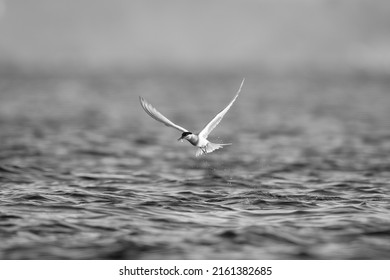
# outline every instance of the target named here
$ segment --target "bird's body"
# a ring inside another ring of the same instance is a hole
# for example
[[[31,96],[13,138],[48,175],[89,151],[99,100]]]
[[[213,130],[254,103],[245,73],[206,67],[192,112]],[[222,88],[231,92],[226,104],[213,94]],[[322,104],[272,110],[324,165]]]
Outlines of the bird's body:
[[[210,153],[215,150],[221,148],[225,145],[231,145],[230,143],[226,144],[221,144],[213,143],[209,141],[205,138],[199,135],[195,134],[189,134],[187,138],[183,138],[185,139],[194,146],[198,147],[199,148],[196,153],[196,156],[201,156],[199,155]]]
[[[207,124],[199,133],[195,134],[184,128],[174,123],[167,118],[163,115],[148,102],[144,98],[140,97],[140,102],[142,107],[148,115],[167,126],[174,128],[182,132],[182,136],[178,140],[182,141],[184,139],[191,143],[194,146],[199,147],[195,155],[198,156],[209,153],[221,148],[226,145],[232,145],[230,144],[221,144],[213,143],[207,140],[208,136],[211,132],[219,123],[237,98],[241,90],[244,80],[244,78],[239,89],[232,101]]]

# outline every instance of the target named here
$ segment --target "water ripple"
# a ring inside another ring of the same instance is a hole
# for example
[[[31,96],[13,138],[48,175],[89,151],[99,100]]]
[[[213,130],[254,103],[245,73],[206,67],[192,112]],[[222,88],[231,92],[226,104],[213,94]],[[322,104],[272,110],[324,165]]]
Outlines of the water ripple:
[[[62,80],[38,80],[14,85],[0,95],[0,138],[0,259],[329,259],[390,259],[390,205],[390,140],[388,121],[389,99],[384,97],[388,92],[387,83],[381,87],[369,86],[363,83],[356,86],[356,80],[339,82],[320,89],[314,81],[298,80],[278,91],[274,83],[255,77],[252,81],[216,135],[235,144],[203,158],[195,159],[190,146],[175,143],[175,132],[160,126],[141,112],[136,98],[147,90],[150,78],[125,80],[118,84],[102,78],[98,85],[106,83],[112,94],[102,94],[94,79],[82,78],[73,80],[82,90],[75,100],[64,98],[55,91],[67,82]],[[161,105],[169,111],[169,100],[186,101],[187,114],[175,116],[190,125],[199,125],[193,115],[199,116],[200,100],[211,92],[222,95],[227,91],[219,85],[230,83],[231,79],[220,79],[218,84],[208,83],[207,87],[198,81],[181,77],[182,81],[172,93],[171,86],[178,83],[176,79],[158,78]],[[31,102],[24,95],[27,89],[46,102]],[[211,108],[221,106],[219,102],[209,104]],[[240,131],[238,137],[230,131]],[[199,97],[192,94],[195,87]],[[127,90],[131,83],[134,92]],[[315,90],[301,90],[307,87]]]

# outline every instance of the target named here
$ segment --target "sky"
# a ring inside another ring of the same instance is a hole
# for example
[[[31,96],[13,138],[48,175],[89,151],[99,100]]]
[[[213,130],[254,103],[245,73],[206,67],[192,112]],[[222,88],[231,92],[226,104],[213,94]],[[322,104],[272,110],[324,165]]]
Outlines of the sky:
[[[352,67],[374,69],[380,71],[390,71],[390,2],[385,0],[276,0],[128,0],[80,0],[76,1],[60,0],[0,0],[0,65],[16,65],[65,67],[74,65],[99,68],[120,66],[132,69],[163,67],[194,68],[231,68],[245,66],[255,67],[292,68],[308,65],[322,67]]]

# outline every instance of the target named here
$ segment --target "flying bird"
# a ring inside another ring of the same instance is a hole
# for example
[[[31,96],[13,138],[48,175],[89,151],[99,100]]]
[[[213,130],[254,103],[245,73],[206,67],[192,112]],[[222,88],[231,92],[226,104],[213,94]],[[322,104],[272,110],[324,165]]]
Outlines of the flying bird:
[[[195,134],[184,128],[174,123],[167,118],[162,114],[147,101],[142,97],[140,95],[139,99],[142,107],[149,116],[158,121],[169,127],[174,128],[182,132],[181,137],[176,140],[183,142],[183,138],[189,142],[194,146],[198,147],[196,153],[196,157],[210,153],[218,149],[222,148],[226,145],[231,145],[231,143],[221,144],[213,143],[207,140],[208,136],[212,131],[220,122],[224,116],[233,104],[237,98],[239,94],[244,83],[245,79],[243,79],[239,88],[235,96],[228,105],[213,118],[199,133]]]

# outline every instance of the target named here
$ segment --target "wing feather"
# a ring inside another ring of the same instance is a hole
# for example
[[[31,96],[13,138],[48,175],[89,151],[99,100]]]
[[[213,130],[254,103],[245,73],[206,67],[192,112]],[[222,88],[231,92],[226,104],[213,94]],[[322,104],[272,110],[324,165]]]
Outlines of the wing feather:
[[[178,125],[177,125],[171,121],[163,115],[155,108],[148,102],[142,97],[139,97],[140,103],[142,107],[149,116],[158,121],[169,127],[170,127],[174,128],[183,132],[188,132],[188,130]]]
[[[240,86],[235,96],[229,104],[212,119],[202,130],[199,134],[199,136],[201,136],[205,138],[209,137],[208,136],[212,131],[220,122],[224,116],[233,104],[237,98],[240,92],[242,87],[245,80],[245,77],[242,81]]]

